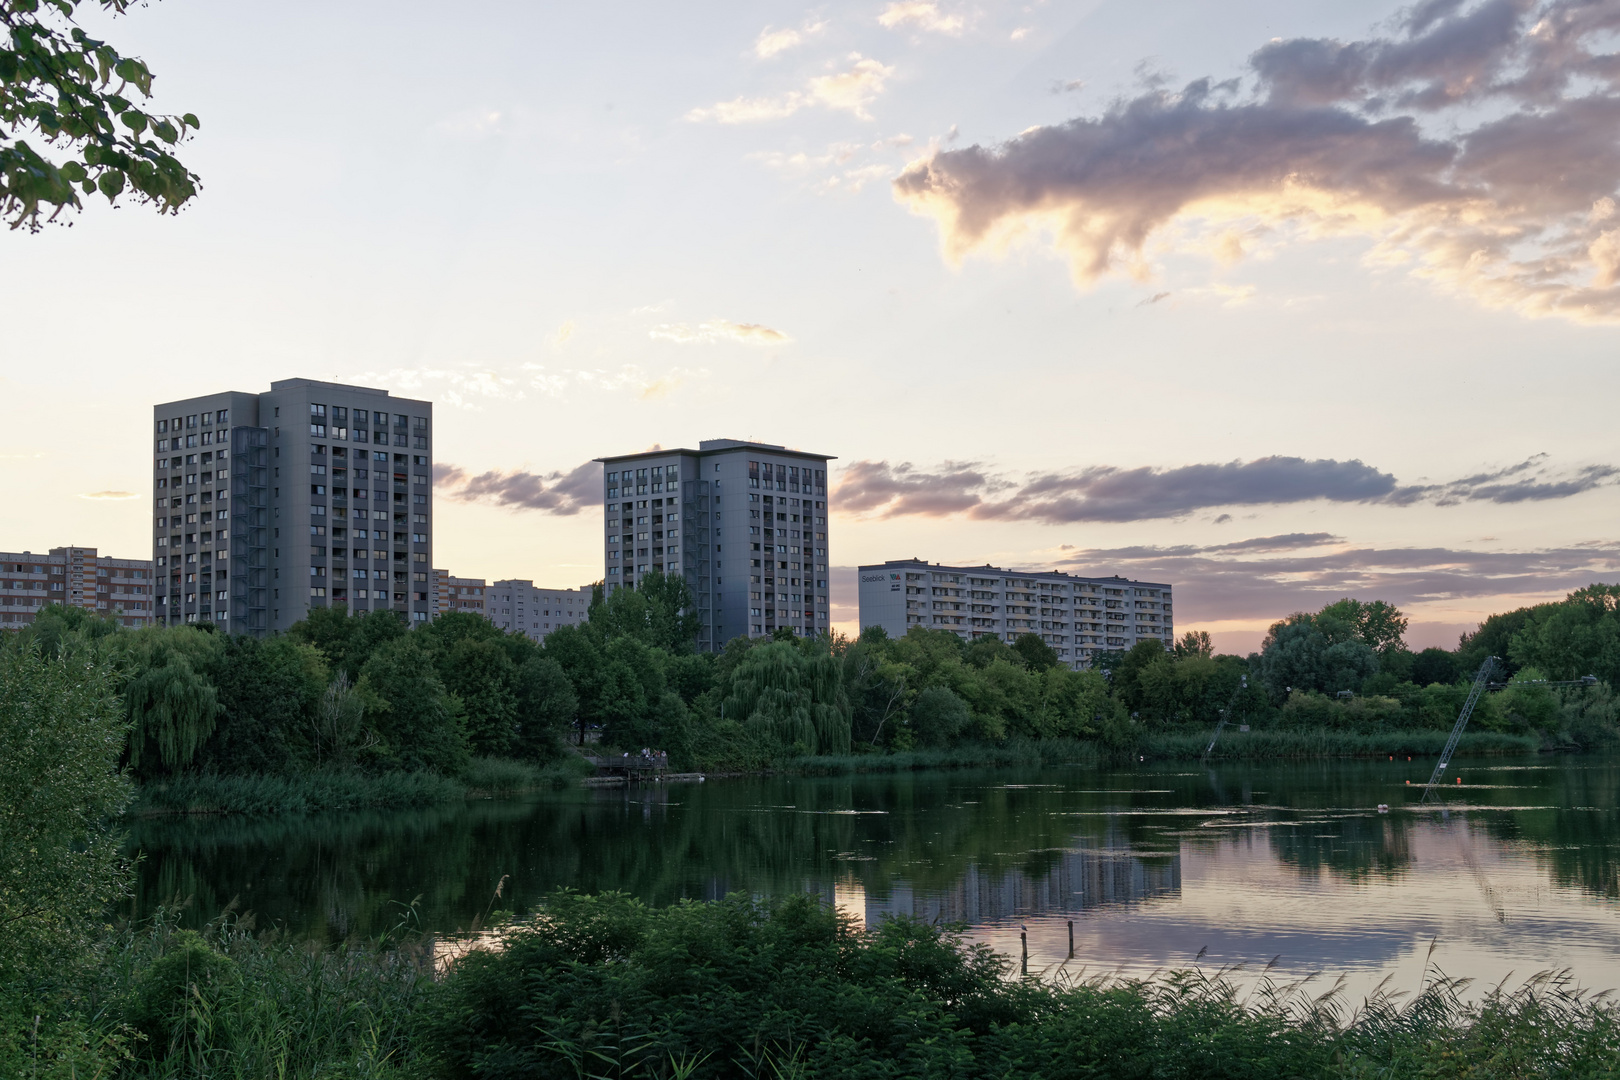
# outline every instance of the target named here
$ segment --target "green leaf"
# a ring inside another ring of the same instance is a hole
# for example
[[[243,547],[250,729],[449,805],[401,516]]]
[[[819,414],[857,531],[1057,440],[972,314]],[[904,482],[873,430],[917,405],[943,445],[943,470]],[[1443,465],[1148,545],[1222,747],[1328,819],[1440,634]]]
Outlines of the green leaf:
[[[120,116],[121,122],[137,135],[144,131],[148,125],[148,117],[138,110],[130,109]]]
[[[82,183],[87,177],[87,171],[81,163],[74,161],[67,161],[60,167],[60,171],[64,178],[73,183]]]
[[[107,198],[112,199],[122,192],[125,184],[125,177],[122,171],[110,170],[101,174],[97,182],[99,188]]]
[[[182,119],[188,126],[194,129],[200,129],[200,121],[195,114],[189,112],[182,115]]]

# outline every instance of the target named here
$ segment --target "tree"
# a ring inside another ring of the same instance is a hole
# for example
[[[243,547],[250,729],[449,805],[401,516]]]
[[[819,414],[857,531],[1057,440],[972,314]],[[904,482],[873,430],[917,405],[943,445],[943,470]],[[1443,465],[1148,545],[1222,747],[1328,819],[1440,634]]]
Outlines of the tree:
[[[1382,655],[1404,647],[1404,633],[1408,624],[1408,618],[1392,605],[1380,600],[1366,603],[1347,598],[1325,606],[1318,614],[1318,620],[1337,620],[1347,625],[1354,637]]]
[[[513,749],[520,757],[545,760],[555,756],[578,714],[579,700],[562,667],[555,660],[538,655],[529,656],[518,669],[514,680],[517,714],[517,729]]]
[[[1450,685],[1458,680],[1460,671],[1457,657],[1449,651],[1436,647],[1429,647],[1414,656],[1412,667],[1411,680],[1415,685],[1422,687],[1434,684]]]
[[[466,734],[450,697],[429,659],[412,637],[401,637],[380,647],[366,662],[361,675],[360,690],[374,696],[375,729],[381,740],[378,750],[387,763],[398,768],[456,774],[464,768],[468,757]]]
[[[495,640],[466,636],[451,648],[440,666],[442,680],[449,691],[460,699],[466,720],[466,731],[472,752],[481,755],[504,755],[509,751],[517,735],[518,707],[514,686],[516,669],[503,647]]]
[[[1359,688],[1364,680],[1378,671],[1378,658],[1372,647],[1348,631],[1349,623],[1339,619],[1296,613],[1271,627],[1260,654],[1258,675],[1274,699],[1281,700],[1291,690],[1330,692]]]
[[[1593,584],[1570,594],[1563,602],[1535,606],[1525,623],[1512,637],[1508,650],[1515,665],[1539,667],[1552,679],[1575,679],[1591,673],[1613,686],[1620,685],[1620,585]]]
[[[1061,663],[1058,654],[1035,633],[1023,633],[1015,640],[1011,648],[1026,667],[1033,671],[1042,671],[1056,667]]]
[[[316,647],[285,634],[261,640],[245,635],[225,636],[219,651],[203,674],[215,688],[221,710],[217,726],[195,757],[198,767],[232,773],[289,771],[311,760],[318,762],[334,752],[332,745],[323,747],[316,729],[319,722],[318,705],[331,680],[327,664]]]
[[[160,213],[175,213],[197,194],[198,179],[171,153],[200,123],[191,112],[178,116],[145,112],[124,95],[130,88],[149,100],[154,76],[141,59],[121,55],[113,46],[93,38],[73,22],[84,0],[0,0],[0,17],[9,36],[0,39],[0,212],[14,229],[24,225],[37,231],[43,207],[54,207],[50,221],[66,207],[82,207],[80,196],[99,192],[114,204],[121,195],[155,206]],[[124,13],[133,0],[94,0],[99,7],[116,15]],[[37,135],[38,146],[21,136],[22,132]]]
[[[12,634],[0,645],[0,1074],[19,1077],[32,1074],[19,1060],[29,1042],[57,1043],[53,1013],[42,1004],[79,972],[113,904],[128,894],[129,877],[112,824],[129,800],[131,788],[117,766],[124,747],[125,723],[113,673],[106,664],[81,657],[49,658]],[[106,1075],[106,1065],[76,1075]],[[48,1031],[39,1030],[43,1011]]]
[[[1199,630],[1185,632],[1174,646],[1174,653],[1179,658],[1198,657],[1209,657],[1213,655],[1214,647],[1209,631]]]
[[[675,654],[689,653],[694,650],[699,621],[691,588],[683,577],[654,571],[644,575],[637,588],[617,588],[603,600],[597,601],[594,592],[588,625],[600,640],[628,637]]]
[[[922,691],[909,710],[909,725],[918,744],[927,747],[942,747],[951,744],[970,722],[971,716],[967,703],[945,686],[933,686]]]
[[[849,753],[851,738],[850,710],[840,675],[840,666],[830,652],[814,642],[775,641],[753,648],[733,674],[725,701],[725,710],[766,743],[788,753],[802,755]]]
[[[222,708],[216,687],[207,677],[224,642],[220,636],[190,626],[171,628],[150,628],[130,635],[128,658],[130,677],[123,693],[130,724],[128,747],[130,766],[140,777],[178,771],[190,765],[198,750],[214,732]]]

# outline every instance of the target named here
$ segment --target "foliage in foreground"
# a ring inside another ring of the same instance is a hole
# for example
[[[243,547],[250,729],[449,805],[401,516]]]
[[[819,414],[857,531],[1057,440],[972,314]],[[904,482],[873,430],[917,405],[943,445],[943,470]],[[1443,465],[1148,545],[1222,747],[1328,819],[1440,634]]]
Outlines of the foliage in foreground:
[[[1009,962],[942,929],[902,918],[862,932],[810,896],[762,902],[739,896],[654,910],[622,895],[555,895],[535,920],[507,936],[503,951],[473,953],[425,998],[417,1048],[434,1074],[459,1080],[490,1076],[542,1079],[583,1076],[806,1077],[1068,1077],[1169,1078],[1397,1076],[1474,1077],[1603,1077],[1617,1075],[1620,1034],[1615,1008],[1549,976],[1465,1002],[1466,984],[1439,979],[1410,1003],[1382,997],[1350,1015],[1339,997],[1264,980],[1256,986],[1194,970],[1146,980],[1009,979]]]

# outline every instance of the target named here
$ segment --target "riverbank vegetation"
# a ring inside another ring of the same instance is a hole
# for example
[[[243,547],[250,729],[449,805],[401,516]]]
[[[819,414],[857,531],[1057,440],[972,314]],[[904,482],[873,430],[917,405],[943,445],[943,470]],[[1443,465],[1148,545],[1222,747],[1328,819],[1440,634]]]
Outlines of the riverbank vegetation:
[[[218,633],[205,625],[127,631],[78,609],[46,607],[25,631],[7,634],[4,648],[92,660],[109,668],[127,731],[122,759],[141,790],[142,812],[254,812],[412,806],[557,786],[589,769],[576,750],[587,734],[607,753],[663,748],[677,771],[863,771],[1026,763],[1101,764],[1143,758],[1198,758],[1224,718],[1217,757],[1317,757],[1439,752],[1485,656],[1498,656],[1507,688],[1482,698],[1462,747],[1463,754],[1594,748],[1620,742],[1614,682],[1620,675],[1620,586],[1592,585],[1558,602],[1493,616],[1451,650],[1406,648],[1404,615],[1388,604],[1346,599],[1275,623],[1259,653],[1216,656],[1206,634],[1188,633],[1169,648],[1150,640],[1075,672],[1033,633],[1010,643],[918,627],[896,639],[872,627],[857,637],[735,639],[714,655],[696,653],[691,593],[682,580],[653,574],[639,588],[595,596],[586,623],[552,630],[543,645],[460,611],[411,630],[389,612],[352,617],[340,609],[319,609],[285,634],[259,639]],[[1591,674],[1596,685],[1561,688],[1543,684]]]
[[[132,888],[130,866],[119,856],[114,822],[129,797],[120,674],[104,661],[69,650],[51,658],[38,650],[0,650],[0,1075],[34,1078],[418,1078],[632,1076],[661,1077],[1257,1077],[1612,1077],[1620,1049],[1617,1008],[1548,976],[1477,996],[1433,973],[1420,996],[1355,1004],[1317,989],[1188,970],[1139,981],[1013,970],[1012,963],[937,926],[897,919],[862,930],[813,897],[747,898],[653,908],[621,895],[553,894],[523,923],[509,926],[493,895],[483,925],[502,927],[497,949],[471,952],[414,932],[413,907],[400,905],[392,931],[326,948],[255,929],[251,917],[226,914],[196,931],[180,931],[174,910],[122,925],[109,915]]]

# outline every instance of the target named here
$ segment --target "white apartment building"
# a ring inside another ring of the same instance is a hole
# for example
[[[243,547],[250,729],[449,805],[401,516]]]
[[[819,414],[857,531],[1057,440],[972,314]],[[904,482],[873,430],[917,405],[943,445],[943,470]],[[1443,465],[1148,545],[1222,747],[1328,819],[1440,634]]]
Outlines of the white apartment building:
[[[1026,633],[1035,633],[1072,668],[1083,668],[1099,653],[1127,650],[1142,640],[1157,640],[1168,646],[1173,642],[1173,586],[1114,577],[1091,578],[1055,571],[1013,571],[991,566],[959,567],[932,564],[914,558],[858,567],[860,627],[881,626],[892,637],[902,636],[914,626],[951,630],[968,641],[989,635],[1009,643]]]
[[[575,589],[557,589],[538,587],[528,580],[507,579],[490,584],[484,591],[485,614],[494,625],[509,632],[520,632],[541,643],[552,630],[567,625],[577,626],[585,621],[592,596],[592,586],[588,585]]]

